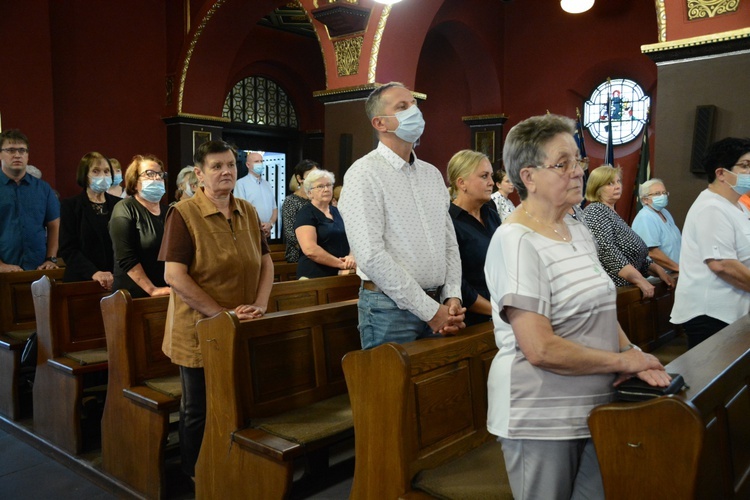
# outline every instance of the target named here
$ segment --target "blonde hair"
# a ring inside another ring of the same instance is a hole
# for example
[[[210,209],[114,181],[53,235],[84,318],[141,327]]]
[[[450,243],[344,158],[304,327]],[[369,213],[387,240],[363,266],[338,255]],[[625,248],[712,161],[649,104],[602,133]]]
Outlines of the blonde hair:
[[[586,199],[590,202],[600,202],[602,201],[600,196],[601,188],[615,181],[617,178],[622,179],[622,169],[619,167],[613,167],[610,165],[605,164],[591,171],[586,187]]]
[[[457,181],[460,177],[465,179],[477,169],[482,160],[486,159],[489,161],[487,156],[480,152],[466,149],[460,151],[453,155],[448,164],[447,171],[448,178],[450,185],[449,190],[451,199],[455,199],[458,193],[457,185]]]

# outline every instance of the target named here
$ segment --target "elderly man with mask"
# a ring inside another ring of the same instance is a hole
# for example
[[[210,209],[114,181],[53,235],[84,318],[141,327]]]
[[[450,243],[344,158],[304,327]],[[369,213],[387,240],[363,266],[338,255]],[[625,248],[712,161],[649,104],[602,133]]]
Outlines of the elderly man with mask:
[[[261,221],[263,231],[266,237],[269,238],[272,227],[276,223],[278,215],[278,210],[272,187],[263,177],[265,170],[265,166],[263,162],[263,151],[249,151],[247,154],[246,164],[249,172],[246,176],[238,180],[233,193],[235,197],[246,200],[252,204],[258,213]]]
[[[358,264],[357,272],[363,280],[359,301],[359,329],[363,348],[368,349],[386,342],[404,343],[439,333],[452,333],[463,327],[465,309],[461,304],[461,269],[460,256],[452,221],[449,213],[450,199],[441,173],[433,166],[417,158],[412,146],[424,131],[424,121],[412,93],[400,83],[392,82],[375,89],[368,98],[365,106],[368,117],[380,140],[376,149],[355,162],[346,173],[339,208],[346,226],[349,243]]]
[[[669,194],[662,180],[655,178],[642,183],[639,189],[639,194],[643,207],[638,213],[633,221],[632,226],[633,231],[641,237],[648,247],[649,257],[658,264],[669,271],[678,272],[681,243],[681,234],[670,213],[666,210]]]

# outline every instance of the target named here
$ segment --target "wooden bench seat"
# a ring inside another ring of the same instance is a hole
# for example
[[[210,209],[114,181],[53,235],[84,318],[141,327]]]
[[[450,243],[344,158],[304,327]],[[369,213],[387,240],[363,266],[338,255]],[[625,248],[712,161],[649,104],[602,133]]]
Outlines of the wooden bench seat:
[[[38,347],[36,372],[33,390],[34,418],[34,432],[70,454],[79,454],[82,448],[82,433],[81,426],[83,393],[86,387],[100,382],[87,380],[87,376],[96,373],[106,375],[107,365],[105,336],[99,301],[107,293],[96,281],[61,283],[44,276],[31,285],[36,317]]]
[[[0,273],[0,414],[13,420],[19,419],[21,415],[19,391],[19,379],[21,354],[28,338],[36,329],[36,322],[30,284],[46,275],[54,279],[61,279],[65,269],[60,269],[40,271],[29,271],[6,273]]]
[[[346,387],[341,367],[341,358],[348,352],[360,348],[356,300],[269,314],[262,318],[240,322],[233,313],[226,312],[197,323],[205,365],[208,409],[204,439],[196,469],[196,498],[285,498],[291,491],[295,457],[307,457],[313,469],[327,467],[327,446],[352,438],[353,427],[345,405]],[[294,422],[301,421],[307,426],[320,424],[321,432],[306,442],[293,440]],[[284,431],[270,432],[272,425],[287,426]],[[343,399],[331,399],[343,395]]]
[[[351,400],[355,430],[355,473],[351,498],[361,499],[428,498],[432,497],[455,498],[456,489],[464,492],[463,498],[511,498],[501,451],[486,427],[487,407],[487,379],[491,363],[497,350],[491,321],[465,329],[457,336],[421,340],[401,345],[390,343],[369,350],[351,352],[343,358],[343,368]],[[480,483],[477,478],[491,478]],[[444,480],[450,474],[451,481]]]
[[[745,316],[679,357],[666,366],[668,372],[682,374],[689,387],[678,395],[659,398],[643,403],[612,403],[595,408],[590,414],[589,423],[601,468],[607,499],[657,498],[704,499],[750,499],[750,351],[750,316]]]
[[[179,370],[162,352],[168,297],[132,299],[127,291],[121,290],[101,300],[109,357],[109,371],[108,394],[102,420],[102,470],[150,498],[163,498],[165,494],[165,480],[164,462],[170,414],[178,410],[180,401]],[[269,300],[269,312],[349,300],[357,297],[360,281],[355,275],[274,283]],[[148,385],[159,386],[158,382],[169,383],[174,387],[168,391],[153,388]]]

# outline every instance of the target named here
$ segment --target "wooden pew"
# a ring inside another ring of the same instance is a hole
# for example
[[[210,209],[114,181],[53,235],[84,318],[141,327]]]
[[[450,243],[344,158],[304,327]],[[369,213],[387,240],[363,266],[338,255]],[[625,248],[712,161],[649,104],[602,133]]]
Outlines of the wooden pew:
[[[274,262],[274,282],[292,281],[297,279],[297,263],[278,262]]]
[[[432,498],[416,488],[420,488],[437,497],[454,498],[459,494],[461,498],[511,498],[500,447],[486,429],[487,405],[487,378],[492,360],[497,351],[491,321],[465,329],[458,336],[420,340],[402,345],[388,343],[370,350],[350,352],[343,358],[343,368],[351,400],[355,430],[355,471],[351,499]]]
[[[196,469],[196,498],[286,498],[292,486],[294,459],[306,456],[312,465],[327,465],[327,446],[352,437],[352,423],[340,360],[346,352],[360,348],[356,300],[269,314],[260,319],[240,322],[233,313],[226,312],[197,323],[205,363],[208,407],[205,433]],[[318,434],[300,437],[300,430]]]
[[[105,372],[107,368],[104,329],[99,303],[100,299],[108,293],[96,281],[61,283],[44,276],[31,285],[36,317],[38,348],[36,375],[33,389],[34,419],[34,432],[70,454],[79,454],[82,447],[81,417],[83,391],[86,384],[85,377],[90,374]]]
[[[19,383],[20,365],[21,354],[28,338],[37,329],[31,292],[31,283],[46,275],[54,279],[62,279],[64,268],[41,271],[28,271],[8,273],[0,273],[0,414],[15,420],[20,417]]]
[[[102,422],[102,470],[151,498],[163,498],[165,493],[164,472],[164,459],[170,412],[178,411],[180,400],[179,369],[161,352],[168,297],[132,299],[127,291],[121,290],[101,300],[101,306],[107,340],[109,363],[108,396],[106,400]],[[360,279],[355,275],[274,283],[269,300],[268,313],[353,299],[358,295]],[[171,388],[161,392],[148,385]]]
[[[119,290],[101,300],[101,308],[106,336],[109,369],[107,392],[101,427],[102,441],[102,470],[150,498],[165,498],[165,475],[164,464],[169,426],[169,414],[179,410],[180,394],[157,390],[151,387],[180,387],[178,367],[161,351],[169,296],[132,299],[128,290]]]
[[[669,321],[674,300],[674,290],[670,290],[664,282],[655,278],[649,280],[655,287],[655,293],[653,298],[643,300],[641,290],[636,286],[617,287],[617,315],[619,323],[631,341],[646,352],[650,352],[671,340],[679,334],[678,328]]]
[[[590,414],[589,423],[601,467],[607,499],[656,498],[705,499],[750,499],[750,351],[750,316],[745,316],[679,357],[665,367],[669,373],[681,373],[689,387],[678,395],[660,398],[643,403],[613,403],[595,408]]]

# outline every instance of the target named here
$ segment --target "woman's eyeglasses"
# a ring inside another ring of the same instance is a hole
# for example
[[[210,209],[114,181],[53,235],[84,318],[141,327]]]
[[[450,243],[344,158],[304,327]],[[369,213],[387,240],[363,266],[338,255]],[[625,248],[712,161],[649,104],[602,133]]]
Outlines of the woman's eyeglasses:
[[[313,186],[312,189],[324,190],[333,188],[332,187],[332,184],[328,183],[330,184],[324,184],[316,186]]]
[[[167,176],[167,172],[163,172],[151,170],[146,170],[139,175],[139,177],[144,177],[150,180],[164,180]]]
[[[580,167],[583,172],[586,172],[588,169],[588,159],[577,158],[560,163],[549,165],[539,165],[535,167],[540,168],[552,169],[558,172],[565,174],[573,172],[576,167]]]

